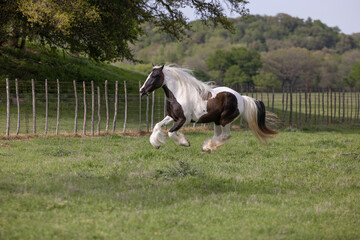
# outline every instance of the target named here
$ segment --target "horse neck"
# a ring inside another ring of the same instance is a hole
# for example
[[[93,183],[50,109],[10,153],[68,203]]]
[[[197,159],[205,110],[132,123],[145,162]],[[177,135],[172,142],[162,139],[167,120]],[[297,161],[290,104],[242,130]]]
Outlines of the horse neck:
[[[186,84],[176,80],[170,77],[171,78],[165,79],[164,84],[165,84],[167,89],[171,92],[178,102],[182,105],[183,109],[187,112],[192,112],[194,115],[199,117],[203,113],[206,108],[207,101],[204,101],[200,95],[196,90],[196,89]],[[166,94],[166,89],[163,87],[165,91]]]

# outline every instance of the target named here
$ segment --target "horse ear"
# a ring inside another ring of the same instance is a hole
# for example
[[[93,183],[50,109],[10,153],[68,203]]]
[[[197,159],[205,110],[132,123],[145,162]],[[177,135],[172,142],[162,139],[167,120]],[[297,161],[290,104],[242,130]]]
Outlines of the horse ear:
[[[152,62],[152,67],[154,67],[155,66]]]
[[[165,65],[162,65],[160,69],[162,71]]]

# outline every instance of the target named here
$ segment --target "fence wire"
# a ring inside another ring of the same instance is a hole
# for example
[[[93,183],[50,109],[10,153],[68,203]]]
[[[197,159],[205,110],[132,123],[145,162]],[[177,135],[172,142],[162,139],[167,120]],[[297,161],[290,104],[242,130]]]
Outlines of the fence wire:
[[[59,81],[59,97],[57,81],[33,81],[28,81],[6,80],[0,87],[0,135],[21,134],[37,134],[74,133],[76,124],[77,134],[84,134],[84,125],[86,135],[96,134],[100,131],[105,133],[108,124],[109,133],[113,131],[114,122],[116,121],[115,132],[124,131],[151,131],[153,125],[165,118],[165,107],[166,99],[162,89],[158,90],[146,97],[140,97],[138,91],[140,83],[128,85],[127,82],[118,82],[117,115],[114,120],[115,112],[116,84],[112,82],[107,84],[107,95],[104,83],[94,83],[93,88],[91,82],[86,82],[84,91],[84,82],[79,81],[71,82],[65,82]],[[309,124],[350,123],[359,122],[360,89],[300,89],[293,90],[286,88],[281,90],[269,89],[261,90],[245,87],[240,87],[236,89],[240,94],[249,96],[263,101],[268,111],[275,113],[284,125],[305,125]],[[242,125],[246,122],[241,118],[233,123],[233,125]],[[77,120],[75,124],[76,97],[77,97]],[[58,96],[61,102],[58,106]],[[76,96],[74,89],[74,83],[76,88]],[[16,81],[18,87],[16,92]],[[191,126],[201,126],[197,125],[191,124]],[[98,97],[98,87],[100,95]],[[99,124],[99,115],[101,120]]]

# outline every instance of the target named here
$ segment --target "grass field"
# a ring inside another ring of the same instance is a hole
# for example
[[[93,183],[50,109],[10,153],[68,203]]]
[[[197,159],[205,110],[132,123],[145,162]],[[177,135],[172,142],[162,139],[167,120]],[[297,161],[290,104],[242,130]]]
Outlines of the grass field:
[[[185,132],[192,145],[188,148],[178,147],[168,140],[167,144],[158,150],[153,149],[148,141],[148,137],[108,136],[97,138],[70,138],[66,137],[36,138],[25,141],[0,141],[0,239],[360,239],[360,234],[360,125],[350,125],[339,126],[286,128],[267,146],[260,145],[248,130],[234,131],[231,140],[216,152],[209,154],[201,152],[201,143],[211,136],[211,132]]]

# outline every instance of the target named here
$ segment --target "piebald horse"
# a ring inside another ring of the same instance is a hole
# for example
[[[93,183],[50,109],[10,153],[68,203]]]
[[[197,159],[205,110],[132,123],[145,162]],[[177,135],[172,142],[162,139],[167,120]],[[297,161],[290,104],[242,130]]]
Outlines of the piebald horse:
[[[164,125],[174,122],[173,127],[168,131],[168,135],[177,145],[184,146],[190,146],[190,144],[183,134],[177,131],[184,125],[190,122],[201,123],[207,123],[214,122],[214,136],[203,143],[202,150],[206,152],[211,152],[215,150],[230,138],[230,124],[241,115],[245,118],[248,123],[249,127],[258,139],[265,142],[269,138],[278,133],[268,128],[265,123],[266,113],[264,103],[248,96],[241,96],[238,92],[226,87],[217,87],[213,88],[207,84],[196,79],[192,74],[191,70],[168,65],[162,66],[154,66],[140,90],[142,96],[146,95],[159,88],[163,88],[167,99],[166,106],[167,116],[155,125],[150,138],[150,142],[155,148],[159,148],[165,141],[166,136],[161,129]]]

